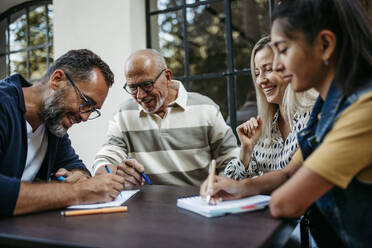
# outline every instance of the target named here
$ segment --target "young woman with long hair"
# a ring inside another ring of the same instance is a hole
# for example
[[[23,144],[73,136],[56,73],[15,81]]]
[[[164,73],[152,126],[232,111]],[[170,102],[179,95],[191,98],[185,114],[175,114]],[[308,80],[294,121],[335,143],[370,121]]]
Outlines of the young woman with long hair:
[[[290,163],[282,170],[271,172],[259,177],[237,181],[221,177],[216,177],[212,195],[213,199],[233,199],[256,194],[271,193],[270,210],[273,217],[297,217],[305,214],[309,221],[311,233],[320,247],[371,247],[372,219],[372,152],[370,143],[372,139],[372,24],[359,1],[341,0],[285,0],[274,11],[271,35],[275,53],[274,69],[283,73],[284,77],[294,91],[300,92],[313,88],[320,92],[306,128],[298,134],[300,150],[294,155]],[[206,182],[201,187],[201,195],[206,196]]]

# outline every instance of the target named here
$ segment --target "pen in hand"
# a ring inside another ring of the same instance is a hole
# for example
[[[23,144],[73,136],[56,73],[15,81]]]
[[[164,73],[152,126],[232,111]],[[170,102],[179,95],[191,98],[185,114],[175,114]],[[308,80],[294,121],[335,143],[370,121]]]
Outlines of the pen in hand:
[[[108,165],[105,165],[105,168],[108,173],[111,174],[111,171]],[[120,191],[120,197],[122,197],[122,193]]]
[[[147,175],[143,172],[140,173],[143,178],[144,178],[147,183],[147,184],[152,185],[151,181],[150,180]]]
[[[148,185],[152,185],[152,183],[149,178],[144,172],[140,172],[141,175],[144,179]],[[132,159],[132,157],[130,156],[128,156],[128,159]]]
[[[109,165],[105,165],[105,168],[108,173],[111,174],[111,171],[109,167],[107,166]]]
[[[207,193],[206,200],[207,204],[212,204],[211,201],[211,195],[213,192],[214,177],[215,173],[216,165],[216,161],[214,160],[212,160],[210,164],[209,171],[209,175],[207,185]]]
[[[67,180],[66,179],[64,176],[61,176],[57,177],[57,180],[62,182],[63,181]]]
[[[66,181],[66,177],[64,176],[60,176],[56,177],[55,173],[53,171],[51,174],[50,172],[49,181],[53,180],[51,179],[56,179],[58,181],[62,182]]]

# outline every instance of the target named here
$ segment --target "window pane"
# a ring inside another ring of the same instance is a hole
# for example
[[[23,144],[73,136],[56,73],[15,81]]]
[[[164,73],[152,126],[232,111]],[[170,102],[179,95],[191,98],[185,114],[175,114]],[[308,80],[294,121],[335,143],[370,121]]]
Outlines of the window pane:
[[[184,47],[183,40],[182,15],[182,11],[178,11],[152,16],[151,19],[151,32],[152,36],[151,38],[152,42],[151,47],[161,52],[164,57],[169,68],[172,69],[173,75],[175,77],[184,75]]]
[[[26,52],[18,52],[20,53],[16,53],[10,54],[10,74],[18,73],[22,75],[23,77],[27,78],[27,68],[26,64],[27,56]]]
[[[234,50],[234,59],[235,67],[241,69],[250,67],[250,59],[251,51],[255,43],[262,37],[269,34],[270,30],[270,22],[268,0],[236,0],[231,3],[232,15],[232,31]]]
[[[224,118],[226,119],[228,112],[227,91],[227,83],[225,78],[215,78],[213,79],[207,79],[191,81],[190,84],[190,91],[197,92],[199,93],[207,96],[214,100],[220,107],[220,109]]]
[[[46,64],[46,58],[47,54],[46,52],[46,48],[41,48],[43,49],[36,49],[31,51],[30,54],[30,80],[39,79],[43,76],[47,69]]]
[[[183,0],[150,0],[150,11],[153,11],[162,10],[166,9],[183,5]]]
[[[209,4],[187,9],[188,35],[188,39],[190,55],[189,54],[190,62],[190,74],[192,75],[205,73],[220,72],[226,71],[225,21],[224,6],[223,2],[216,2],[218,3]]]
[[[26,15],[25,10],[23,10],[11,16],[11,22],[9,26],[10,32],[10,51],[20,50],[18,49],[26,48],[27,44],[26,37],[26,26],[27,24],[26,19]]]
[[[46,24],[45,7],[43,6],[37,6],[39,7],[34,7],[30,9],[29,14],[29,23],[30,37],[30,46],[34,46],[47,43],[46,42]]]
[[[237,85],[236,83],[237,91],[237,125],[239,125],[246,121],[251,117],[253,116],[257,116],[257,109],[255,93],[254,84],[253,86],[251,75],[246,75],[242,76],[237,76]]]

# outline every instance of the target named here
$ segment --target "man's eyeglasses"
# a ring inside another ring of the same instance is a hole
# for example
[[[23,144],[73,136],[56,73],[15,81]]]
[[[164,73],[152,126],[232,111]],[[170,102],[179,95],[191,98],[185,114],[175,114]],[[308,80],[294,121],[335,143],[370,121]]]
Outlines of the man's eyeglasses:
[[[131,84],[125,83],[124,87],[123,85],[124,90],[128,92],[129,94],[136,95],[138,91],[138,87],[140,87],[144,92],[149,93],[154,89],[154,85],[158,79],[161,75],[166,69],[164,69],[152,80],[146,81],[134,84]]]
[[[94,101],[89,99],[84,95],[76,84],[66,72],[65,73],[66,77],[72,85],[78,92],[83,103],[79,106],[79,110],[80,114],[86,114],[90,113],[89,118],[87,119],[91,120],[95,119],[101,116],[101,114],[99,110],[94,107],[96,104]]]

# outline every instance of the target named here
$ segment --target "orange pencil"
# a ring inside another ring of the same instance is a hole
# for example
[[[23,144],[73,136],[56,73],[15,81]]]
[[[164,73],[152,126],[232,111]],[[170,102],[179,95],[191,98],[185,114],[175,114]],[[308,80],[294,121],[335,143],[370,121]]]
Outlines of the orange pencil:
[[[112,213],[125,212],[128,210],[127,206],[123,206],[119,207],[113,207],[105,208],[93,209],[79,210],[65,211],[61,211],[61,215],[64,216],[75,216],[84,215],[95,214]]]

